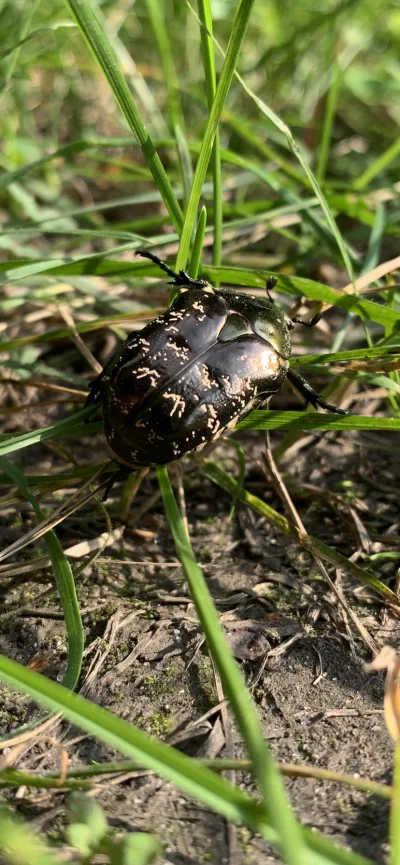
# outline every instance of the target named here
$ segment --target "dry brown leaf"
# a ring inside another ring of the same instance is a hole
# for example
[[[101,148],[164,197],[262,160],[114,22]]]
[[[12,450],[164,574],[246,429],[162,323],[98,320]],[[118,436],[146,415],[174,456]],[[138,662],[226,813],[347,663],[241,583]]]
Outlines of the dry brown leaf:
[[[370,664],[365,665],[366,671],[376,671],[386,669],[385,695],[384,698],[384,713],[385,721],[388,731],[394,742],[400,741],[400,657],[392,646],[384,646],[379,653]]]

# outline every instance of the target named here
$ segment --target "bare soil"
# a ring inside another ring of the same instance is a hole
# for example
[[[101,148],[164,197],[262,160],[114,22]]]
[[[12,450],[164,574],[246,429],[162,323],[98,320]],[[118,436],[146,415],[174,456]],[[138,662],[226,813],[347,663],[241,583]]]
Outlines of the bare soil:
[[[383,675],[366,675],[363,665],[372,655],[324,582],[311,556],[239,503],[230,519],[231,498],[204,478],[195,464],[186,460],[181,469],[191,538],[232,648],[253,691],[265,733],[277,760],[366,776],[388,784],[391,780],[393,750],[383,720]],[[220,693],[159,500],[147,507],[158,486],[152,472],[143,481],[121,538],[76,578],[78,595],[83,610],[87,650],[81,688],[87,696],[147,731],[195,756],[245,756],[235,727],[220,713]],[[395,436],[328,433],[303,436],[279,465],[308,531],[362,564],[370,564],[369,555],[400,552],[398,497],[400,470]],[[225,822],[150,773],[138,771],[99,779],[96,795],[114,828],[155,830],[166,846],[165,863],[176,865],[223,865],[267,865],[280,861],[268,845],[241,828],[229,833]],[[66,658],[65,632],[50,570],[40,569],[33,575],[1,578],[0,650],[24,664],[39,658],[46,676],[62,678]],[[386,859],[388,802],[339,784],[295,778],[285,780],[293,804],[302,822],[382,864]],[[370,589],[330,569],[352,610],[379,644],[399,645],[400,626]],[[24,788],[6,794],[16,808],[58,843],[64,843],[65,793]],[[68,751],[70,765],[123,758],[104,745],[62,722],[50,732]],[[282,512],[282,504],[260,469],[262,433],[249,433],[238,436],[246,455],[246,487]],[[103,512],[91,505],[56,528],[63,548],[98,536],[106,530]],[[29,700],[0,685],[0,732],[4,735],[39,712]],[[59,753],[46,738],[23,749],[16,766],[34,772],[58,769]],[[4,547],[35,524],[30,508],[21,502],[17,509],[4,507],[2,521]],[[30,449],[21,456],[27,473],[65,470],[65,461],[43,444]],[[379,578],[393,586],[398,563],[394,556],[373,561]],[[75,443],[74,456],[83,464],[97,443],[99,460],[106,453],[103,438]],[[107,504],[114,528],[118,527],[119,484]],[[232,450],[221,443],[212,455],[232,467]],[[236,772],[236,781],[245,789],[254,789],[249,773]],[[40,545],[25,548],[20,560],[34,562]],[[54,502],[49,494],[42,504]]]

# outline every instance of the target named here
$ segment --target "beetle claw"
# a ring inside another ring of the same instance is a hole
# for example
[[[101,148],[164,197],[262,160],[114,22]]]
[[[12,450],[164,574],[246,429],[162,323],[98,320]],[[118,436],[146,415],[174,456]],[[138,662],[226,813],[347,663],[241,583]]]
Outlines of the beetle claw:
[[[311,320],[310,322],[307,322],[301,319],[296,317],[291,319],[292,325],[293,325],[297,323],[302,325],[306,327],[314,327],[321,319],[322,315],[321,313],[317,313]]]
[[[294,385],[297,390],[305,399],[305,409],[310,403],[315,409],[319,406],[330,412],[338,414],[347,415],[347,411],[326,402],[317,391],[315,391],[301,375],[290,369],[286,376],[290,382]]]

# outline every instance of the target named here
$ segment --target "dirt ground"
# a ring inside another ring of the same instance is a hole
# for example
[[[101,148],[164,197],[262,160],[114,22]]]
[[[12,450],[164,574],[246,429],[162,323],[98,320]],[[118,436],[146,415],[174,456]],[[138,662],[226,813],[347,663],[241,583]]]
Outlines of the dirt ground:
[[[277,760],[352,773],[390,784],[393,751],[382,714],[383,674],[366,674],[363,665],[372,655],[322,579],[310,555],[240,503],[230,519],[231,498],[206,480],[190,460],[181,465],[190,535],[230,643],[254,695],[267,739]],[[159,499],[155,502],[156,478],[151,472],[142,484],[120,538],[77,578],[78,597],[83,611],[87,649],[81,692],[134,724],[195,756],[243,756],[239,735],[219,707],[220,691],[198,625]],[[373,562],[378,576],[393,587],[400,553],[398,494],[400,475],[397,440],[394,435],[318,433],[300,439],[279,465],[308,531],[362,565]],[[172,865],[223,865],[268,865],[280,861],[263,841],[240,828],[228,834],[225,822],[147,772],[100,778],[96,794],[113,827],[156,830],[166,847],[165,863]],[[25,664],[35,656],[48,658],[44,673],[61,679],[65,664],[65,634],[49,569],[1,580],[0,651]],[[285,781],[293,804],[301,821],[380,863],[386,861],[388,809],[386,801],[338,784],[294,778]],[[399,645],[400,626],[370,589],[329,568],[352,610],[379,644]],[[56,843],[63,841],[65,793],[23,789],[7,794],[17,808]],[[64,723],[50,732],[68,751],[71,767],[87,762],[121,759],[121,755]],[[245,487],[282,512],[281,503],[260,469],[263,434],[250,432],[237,435],[247,454]],[[97,537],[106,530],[104,515],[91,505],[57,527],[63,548]],[[6,734],[38,712],[29,700],[0,685],[0,734]],[[45,740],[23,750],[16,765],[30,771],[58,769],[59,753]],[[3,507],[3,543],[9,544],[35,523],[30,508],[24,504],[18,509]],[[18,455],[28,473],[66,468],[54,452],[43,444]],[[119,525],[116,511],[121,484],[106,503],[115,530]],[[232,465],[232,450],[222,443],[212,456]],[[39,546],[25,548],[20,560],[32,562],[44,551]],[[76,443],[76,459],[87,462],[87,441]],[[249,774],[242,772],[235,779],[245,789],[253,788]],[[107,452],[99,434],[98,458]]]

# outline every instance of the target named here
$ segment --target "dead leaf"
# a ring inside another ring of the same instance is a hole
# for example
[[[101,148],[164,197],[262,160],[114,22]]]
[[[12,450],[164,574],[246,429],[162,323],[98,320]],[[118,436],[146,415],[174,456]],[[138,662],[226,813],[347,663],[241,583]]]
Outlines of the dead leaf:
[[[384,646],[379,653],[370,664],[365,665],[366,671],[374,671],[386,669],[385,695],[384,698],[384,712],[385,722],[389,733],[396,744],[400,739],[400,657],[392,646]]]

